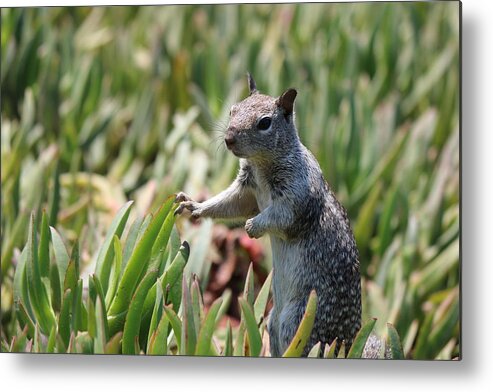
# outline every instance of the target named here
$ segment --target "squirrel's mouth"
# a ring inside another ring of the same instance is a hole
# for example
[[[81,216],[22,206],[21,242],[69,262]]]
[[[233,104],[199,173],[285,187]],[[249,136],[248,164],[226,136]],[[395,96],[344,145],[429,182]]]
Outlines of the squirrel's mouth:
[[[234,155],[239,158],[245,158],[248,156],[242,150],[241,152],[241,148],[238,147],[238,143],[235,141],[226,141],[225,139],[225,145],[227,149],[228,150]]]
[[[243,158],[246,156],[243,154],[239,151],[233,146],[230,146],[226,148],[234,155],[239,158]]]
[[[238,156],[238,152],[236,148],[235,149],[235,144],[231,143],[225,143],[227,149],[232,152],[235,156]]]

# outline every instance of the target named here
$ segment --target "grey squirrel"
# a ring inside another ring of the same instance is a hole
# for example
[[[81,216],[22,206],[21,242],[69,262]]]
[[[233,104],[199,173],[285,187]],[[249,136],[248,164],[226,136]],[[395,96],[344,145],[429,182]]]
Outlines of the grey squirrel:
[[[257,238],[269,233],[272,248],[273,266],[273,308],[269,317],[268,327],[271,356],[281,356],[292,340],[303,316],[310,291],[315,288],[318,298],[318,306],[310,339],[304,350],[305,357],[313,345],[320,341],[322,345],[329,344],[337,337],[339,343],[345,340],[346,350],[350,347],[361,325],[361,288],[358,251],[346,212],[336,198],[323,176],[320,166],[312,154],[300,141],[295,123],[294,102],[298,92],[291,88],[278,97],[273,97],[259,93],[252,77],[248,73],[249,96],[231,107],[229,123],[224,139],[227,148],[241,160],[238,176],[228,188],[210,199],[200,203],[193,200],[181,191],[175,200],[181,203],[175,213],[180,214],[186,209],[190,211],[193,218],[207,217],[214,218],[242,218],[246,220],[245,229],[250,237]]]

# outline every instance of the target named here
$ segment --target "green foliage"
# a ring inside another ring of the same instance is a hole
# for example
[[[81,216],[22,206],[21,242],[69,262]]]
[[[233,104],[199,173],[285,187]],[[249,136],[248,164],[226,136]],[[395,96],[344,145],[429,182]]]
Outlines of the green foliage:
[[[292,341],[284,353],[282,357],[300,357],[305,349],[313,327],[318,300],[316,293],[313,289],[308,299],[305,312],[303,316],[297,331]]]
[[[252,310],[261,337],[266,336],[264,317],[269,289],[252,298],[253,274],[247,280],[240,324],[234,327],[215,322],[211,345],[207,348],[212,322],[197,293],[205,291],[210,278],[213,226],[209,220],[196,224],[175,220],[169,195],[181,189],[194,196],[215,193],[225,188],[236,174],[237,160],[222,147],[221,135],[231,104],[247,94],[245,73],[252,72],[261,91],[275,96],[291,85],[298,88],[296,111],[300,138],[315,155],[325,175],[351,219],[360,253],[364,318],[377,317],[373,331],[396,348],[394,335],[384,324],[390,322],[401,337],[404,358],[448,359],[460,356],[459,294],[459,4],[451,2],[424,3],[232,5],[212,6],[25,8],[1,9],[1,267],[2,349],[107,352],[119,352],[130,305],[144,276],[153,271],[159,271],[143,302],[138,339],[130,338],[129,349],[162,353],[193,352],[193,335],[201,352],[242,355],[257,350],[257,337],[248,335],[247,315]],[[184,331],[192,335],[182,336],[183,291],[192,309]],[[261,267],[268,271],[272,263],[267,243],[262,243],[267,253]],[[229,301],[224,295],[217,317],[225,314]],[[335,343],[324,349],[324,354],[337,352]],[[209,326],[201,333],[204,320]]]
[[[107,297],[97,273],[89,276],[88,291],[84,293],[78,265],[79,251],[75,246],[64,277],[64,295],[58,310],[50,300],[49,292],[55,290],[53,286],[46,286],[34,272],[29,280],[21,281],[17,291],[15,321],[17,331],[12,337],[10,344],[3,340],[4,347],[11,351],[74,353],[176,355],[236,355],[259,356],[269,352],[261,336],[265,331],[265,311],[272,278],[271,273],[255,298],[252,263],[245,282],[243,296],[238,299],[241,309],[242,320],[236,332],[240,337],[233,346],[231,328],[228,323],[226,339],[222,340],[218,337],[221,307],[225,299],[219,297],[206,312],[197,278],[186,273],[185,268],[189,254],[188,247],[185,242],[173,260],[160,258],[164,266],[157,264],[145,273],[134,273],[136,287],[129,301],[123,301],[118,313],[111,313],[112,296]],[[146,232],[134,246],[130,260],[141,254],[150,254],[159,247],[161,253],[169,253],[171,249],[170,236],[163,236],[162,232],[171,233],[169,225],[173,224],[175,206],[172,202],[173,198],[169,198],[153,218]],[[313,325],[317,306],[317,294],[313,290],[308,299],[306,310],[291,344],[282,356],[286,357],[300,357],[309,339]],[[59,237],[54,236],[38,243],[36,227],[32,218],[25,252],[32,271],[40,271],[43,261],[33,255],[50,252],[43,247],[58,247],[58,252],[65,253],[63,242]],[[109,251],[109,242],[117,244],[109,262],[114,265],[121,262],[121,235],[127,223],[121,222],[132,203],[126,203],[117,214],[108,231],[111,242],[106,237],[97,253],[97,260],[105,259],[104,253]],[[364,325],[347,357],[356,358],[361,357],[363,347],[376,321],[372,320],[371,324]],[[124,280],[136,266],[130,261],[121,273],[114,273],[115,284],[118,288],[114,298],[121,296],[121,288],[132,286]],[[392,347],[402,345],[394,327],[388,341]],[[320,342],[310,352],[310,357],[321,357]],[[49,232],[44,218],[39,227],[40,233]],[[31,303],[32,313],[26,314],[24,303]],[[148,311],[152,315],[148,324],[144,315]],[[121,224],[122,228],[116,233],[111,229]],[[176,292],[170,288],[181,286],[181,292]],[[329,351],[325,357],[331,357],[335,351]],[[48,264],[56,265],[53,259],[48,259]]]
[[[349,358],[361,358],[364,350],[365,344],[369,337],[373,329],[377,319],[372,319],[362,326],[362,327],[356,336],[347,356]]]
[[[118,288],[114,298],[122,297],[122,288],[136,287],[129,301],[123,301],[117,312],[105,308],[112,303],[113,297],[107,298],[97,273],[89,277],[89,293],[84,299],[78,265],[78,248],[74,249],[64,277],[64,294],[61,308],[58,312],[50,306],[48,292],[37,272],[45,262],[35,256],[43,252],[49,254],[44,247],[52,246],[58,253],[67,254],[60,237],[54,236],[38,243],[34,217],[31,221],[28,240],[25,249],[31,279],[20,281],[16,303],[18,310],[16,314],[18,331],[13,337],[10,345],[4,345],[13,351],[105,353],[137,354],[142,352],[156,355],[175,354],[218,355],[213,339],[223,298],[217,299],[205,313],[199,285],[183,272],[190,253],[185,243],[173,259],[157,258],[165,264],[159,277],[158,272],[161,267],[158,263],[143,276],[141,272],[145,269],[145,259],[136,256],[144,254],[151,255],[153,250],[162,253],[170,253],[171,247],[169,240],[174,218],[173,198],[169,198],[153,218],[146,231],[135,245],[130,259],[122,273],[113,275]],[[97,254],[97,260],[106,260],[105,252],[109,252],[110,243],[120,244],[125,223],[131,203],[126,203],[116,216],[108,231],[108,235]],[[262,344],[252,306],[243,299],[239,301],[244,306],[249,346],[247,351],[259,356]],[[264,287],[258,299],[257,316],[263,318],[269,285]],[[108,263],[117,263],[121,258],[121,245],[117,245]],[[143,323],[143,315],[149,307],[145,305],[150,302],[151,318],[149,325]],[[25,315],[24,303],[31,303],[33,314]],[[139,335],[147,336],[146,348],[140,346]],[[49,232],[44,218],[41,224],[41,232]],[[135,271],[134,259],[141,261],[139,271]],[[173,289],[177,284],[182,287],[178,293]],[[128,276],[137,277],[127,284]],[[253,294],[253,279],[250,285]],[[112,229],[119,226],[118,232]],[[30,325],[25,320],[32,320]],[[178,312],[172,310],[173,305]]]

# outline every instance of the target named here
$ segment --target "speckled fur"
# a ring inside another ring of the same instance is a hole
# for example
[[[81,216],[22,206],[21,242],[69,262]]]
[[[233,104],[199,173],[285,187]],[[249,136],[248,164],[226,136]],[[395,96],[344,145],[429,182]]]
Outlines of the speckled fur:
[[[266,234],[270,235],[273,259],[273,298],[274,306],[271,312],[268,329],[272,356],[281,356],[295,334],[303,314],[310,291],[315,288],[319,300],[314,326],[311,337],[304,354],[317,342],[330,343],[336,338],[350,346],[361,324],[361,294],[358,252],[346,213],[329,187],[315,158],[299,139],[295,124],[292,106],[296,92],[289,90],[278,99],[259,93],[250,80],[251,95],[232,107],[230,121],[226,135],[234,139],[234,144],[228,147],[240,160],[240,169],[237,177],[230,187],[218,195],[202,203],[197,203],[181,192],[176,199],[182,201],[178,213],[188,208],[194,217],[231,218],[242,217],[246,219],[245,229],[251,237],[258,238]],[[264,115],[273,118],[271,127],[264,131],[257,129],[257,123]]]

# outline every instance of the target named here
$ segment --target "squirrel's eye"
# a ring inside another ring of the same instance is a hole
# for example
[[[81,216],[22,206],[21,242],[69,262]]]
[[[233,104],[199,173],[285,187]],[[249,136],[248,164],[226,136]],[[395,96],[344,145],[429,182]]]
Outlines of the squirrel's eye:
[[[258,122],[257,127],[260,130],[267,130],[271,125],[271,124],[272,121],[270,117],[264,117]]]

